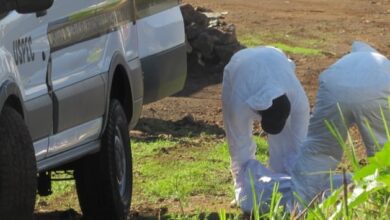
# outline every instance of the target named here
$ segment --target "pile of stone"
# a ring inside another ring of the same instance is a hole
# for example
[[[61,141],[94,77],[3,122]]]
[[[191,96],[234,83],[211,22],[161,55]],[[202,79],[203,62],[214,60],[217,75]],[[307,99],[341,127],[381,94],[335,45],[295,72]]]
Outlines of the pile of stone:
[[[228,24],[224,21],[224,17],[229,13],[225,12],[216,12],[200,7],[195,8],[189,4],[181,5],[181,10],[183,15],[187,41],[187,52],[194,57],[198,58],[198,63],[202,65],[215,65],[224,66],[227,64],[234,53],[243,48],[238,41],[236,35],[236,30],[234,24]]]

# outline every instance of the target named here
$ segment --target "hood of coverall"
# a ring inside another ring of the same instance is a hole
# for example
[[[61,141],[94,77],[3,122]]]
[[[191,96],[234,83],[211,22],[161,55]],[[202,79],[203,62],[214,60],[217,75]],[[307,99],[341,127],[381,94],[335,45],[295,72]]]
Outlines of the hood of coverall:
[[[285,84],[287,84],[291,77],[289,76],[294,76],[295,66],[294,62],[287,58],[285,54],[278,49],[273,47],[261,47],[242,50],[236,53],[225,68],[225,72],[227,72],[224,77],[229,77],[228,81],[232,84],[231,87],[235,89],[235,93],[239,96],[255,111],[265,110],[271,107],[274,99],[286,94]],[[240,74],[228,74],[238,72]]]

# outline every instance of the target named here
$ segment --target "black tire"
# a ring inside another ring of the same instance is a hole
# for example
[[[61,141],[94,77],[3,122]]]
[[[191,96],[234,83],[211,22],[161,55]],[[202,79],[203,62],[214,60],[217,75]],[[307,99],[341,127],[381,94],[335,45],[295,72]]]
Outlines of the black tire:
[[[0,219],[32,219],[35,204],[37,181],[37,172],[35,155],[33,145],[29,132],[20,114],[12,108],[5,106],[0,115]]]
[[[80,205],[82,211],[85,219],[122,220],[127,218],[130,207],[132,191],[132,160],[131,155],[130,142],[126,117],[120,102],[116,100],[112,100],[110,106],[108,122],[106,129],[102,139],[102,144],[100,152],[83,159],[77,165],[74,173],[76,182],[76,186]]]

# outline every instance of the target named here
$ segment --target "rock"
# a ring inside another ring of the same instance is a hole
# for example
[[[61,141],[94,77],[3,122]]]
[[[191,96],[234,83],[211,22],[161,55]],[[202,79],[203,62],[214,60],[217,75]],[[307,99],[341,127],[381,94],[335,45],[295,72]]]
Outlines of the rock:
[[[196,11],[195,10],[192,5],[188,4],[186,4],[181,6],[181,11],[183,16],[184,22],[186,26],[191,24],[194,23],[200,26],[207,27],[208,25],[209,20],[206,15],[203,14]]]
[[[209,23],[208,27],[211,28],[217,27],[220,26],[221,21],[220,20],[225,18],[223,16],[229,13],[225,12],[203,12],[204,15],[209,19]]]
[[[180,7],[184,21],[185,21],[189,19],[190,19],[191,15],[195,13],[195,10],[193,6],[189,4],[184,4],[180,6]],[[186,23],[185,23],[186,25],[188,24]]]
[[[227,45],[235,43],[238,43],[237,39],[235,35],[235,32],[227,32],[223,30],[217,29],[209,29],[206,31],[208,35],[213,36],[214,40],[215,40],[215,44],[222,45]]]
[[[226,24],[225,22],[225,25],[221,26],[221,30],[232,35],[236,38],[236,29],[234,24]]]
[[[199,65],[204,67],[205,65],[205,63],[202,58],[202,54],[198,52],[196,55],[198,56],[196,56],[197,58],[197,62]]]
[[[208,27],[211,28],[219,26],[219,20],[215,19],[216,20],[210,20]]]
[[[226,15],[226,13],[214,12],[203,12],[203,13],[207,18],[212,19],[216,19],[214,20],[218,19],[223,18],[224,15]]]
[[[202,32],[198,37],[198,38],[193,41],[192,44],[193,49],[194,49],[200,52],[202,56],[208,59],[211,59],[213,55],[215,40],[215,38],[205,32]]]
[[[185,23],[185,29],[187,41],[186,40],[187,48],[187,53],[193,55],[188,57],[191,59],[197,59],[197,63],[202,66],[206,66],[211,69],[215,68],[219,72],[221,72],[234,53],[243,48],[240,44],[237,39],[235,26],[232,24],[228,24],[222,20],[229,12],[214,12],[209,9],[201,7],[194,8],[191,4],[186,4],[181,6],[181,9]]]
[[[212,12],[212,10],[202,7],[196,7],[195,10],[199,12]]]
[[[201,14],[194,14],[194,18],[193,16],[192,20],[193,18],[192,22],[197,24],[202,27],[207,27],[209,22],[209,20],[205,15],[200,13]]]
[[[207,27],[203,27],[195,23],[193,23],[185,27],[185,30],[188,40],[192,40],[196,38],[203,32],[207,30]]]
[[[187,54],[188,54],[192,53],[193,49],[187,38],[185,40],[186,46],[186,50]]]
[[[217,55],[221,63],[228,63],[233,55],[238,51],[244,48],[241,45],[233,43],[234,44],[224,45],[217,45],[214,47],[216,55]]]

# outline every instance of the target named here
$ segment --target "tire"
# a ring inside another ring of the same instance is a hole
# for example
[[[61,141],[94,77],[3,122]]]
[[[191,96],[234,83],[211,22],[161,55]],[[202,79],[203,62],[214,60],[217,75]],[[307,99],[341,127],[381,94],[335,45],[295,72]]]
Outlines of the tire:
[[[32,141],[28,130],[20,114],[12,108],[5,106],[0,115],[0,219],[32,219],[35,204],[37,183],[37,175],[36,160]]]
[[[120,220],[127,219],[130,207],[132,191],[132,162],[130,144],[127,121],[121,104],[116,100],[111,100],[107,126],[102,139],[102,144],[100,152],[82,159],[76,166],[74,174],[75,175],[76,185],[80,206],[85,219]]]

